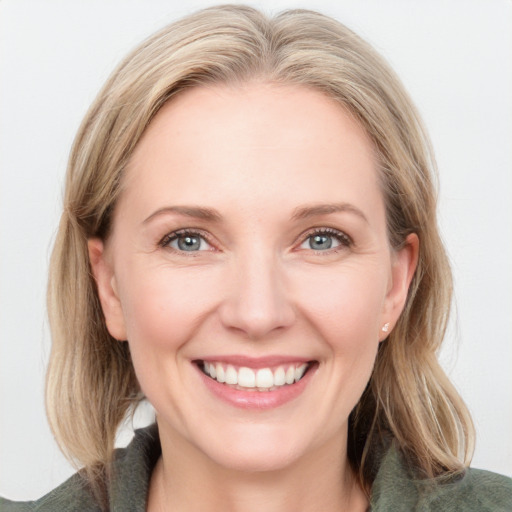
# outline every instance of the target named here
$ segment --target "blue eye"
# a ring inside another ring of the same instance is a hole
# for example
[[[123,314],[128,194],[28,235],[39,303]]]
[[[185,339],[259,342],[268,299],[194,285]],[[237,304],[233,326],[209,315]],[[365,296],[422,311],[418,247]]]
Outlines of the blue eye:
[[[351,244],[349,237],[342,233],[334,230],[319,230],[307,236],[300,246],[301,249],[308,249],[316,251],[327,251],[331,249],[335,249],[341,246],[350,246]]]
[[[169,247],[180,252],[191,252],[206,251],[212,249],[203,236],[198,233],[192,232],[183,232],[175,232],[170,234],[163,239],[161,243],[162,247]]]
[[[308,238],[309,249],[310,248],[314,250],[325,250],[333,248],[333,244],[340,243],[334,240],[332,236],[328,235],[321,234],[317,234],[309,237]]]

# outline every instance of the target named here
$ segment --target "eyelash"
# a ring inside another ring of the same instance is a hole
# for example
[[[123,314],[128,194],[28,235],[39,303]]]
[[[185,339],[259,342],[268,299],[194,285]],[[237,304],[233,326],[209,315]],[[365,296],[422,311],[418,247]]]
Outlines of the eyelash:
[[[194,237],[201,238],[206,241],[210,245],[212,245],[211,241],[211,236],[207,233],[200,230],[181,229],[165,235],[158,245],[163,248],[167,248],[179,253],[184,253],[188,251],[180,251],[170,247],[169,244],[174,241],[180,238],[185,237]],[[200,252],[198,251],[189,251],[192,252]]]
[[[325,235],[336,239],[340,245],[334,248],[320,251],[321,250],[309,249],[317,253],[324,253],[326,254],[335,253],[342,249],[351,247],[353,245],[353,241],[349,236],[342,232],[332,228],[315,228],[307,232],[300,236],[301,241],[299,245],[303,244],[310,238],[316,235]],[[201,238],[210,245],[213,245],[211,241],[211,236],[207,233],[200,230],[182,229],[167,234],[161,240],[158,245],[163,248],[171,249],[175,252],[182,254],[188,252],[174,249],[170,247],[169,244],[182,237],[194,237]],[[192,253],[205,251],[188,251]]]
[[[342,232],[333,228],[315,228],[307,232],[301,236],[302,241],[301,244],[305,242],[310,238],[316,235],[323,235],[328,236],[334,238],[339,242],[339,246],[331,249],[320,251],[321,250],[310,249],[317,253],[324,253],[326,254],[335,253],[346,248],[350,248],[353,244],[352,240],[349,236]]]

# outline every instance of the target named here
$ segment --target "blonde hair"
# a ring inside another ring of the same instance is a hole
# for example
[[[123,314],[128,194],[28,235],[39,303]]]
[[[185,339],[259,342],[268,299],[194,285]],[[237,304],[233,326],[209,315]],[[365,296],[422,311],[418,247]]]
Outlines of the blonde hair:
[[[141,44],[116,69],[99,94],[82,123],[71,152],[65,187],[64,210],[51,260],[48,301],[53,343],[47,381],[47,409],[51,427],[65,455],[87,469],[90,477],[104,473],[112,454],[116,432],[122,419],[142,398],[126,344],[112,338],[107,331],[88,259],[87,240],[92,237],[106,238],[122,182],[123,170],[148,124],[165,102],[184,89],[211,83],[237,84],[256,79],[276,83],[295,84],[319,90],[338,101],[356,117],[372,139],[379,157],[381,182],[386,204],[389,238],[393,247],[399,248],[409,233],[416,232],[420,241],[419,261],[404,311],[388,339],[382,343],[370,381],[350,419],[349,458],[364,487],[369,491],[383,450],[392,439],[422,477],[433,477],[461,470],[470,460],[473,444],[473,429],[468,411],[435,357],[445,333],[452,293],[451,273],[436,221],[435,164],[428,139],[415,108],[394,73],[372,47],[337,21],[311,11],[291,10],[270,18],[251,8],[242,6],[221,6],[200,11],[164,28]]]

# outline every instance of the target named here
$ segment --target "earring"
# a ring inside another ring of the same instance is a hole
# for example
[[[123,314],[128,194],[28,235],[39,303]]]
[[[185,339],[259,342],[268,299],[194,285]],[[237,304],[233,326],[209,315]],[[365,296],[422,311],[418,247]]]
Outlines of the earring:
[[[383,333],[384,332],[388,332],[389,330],[389,325],[390,325],[388,321],[382,328]]]

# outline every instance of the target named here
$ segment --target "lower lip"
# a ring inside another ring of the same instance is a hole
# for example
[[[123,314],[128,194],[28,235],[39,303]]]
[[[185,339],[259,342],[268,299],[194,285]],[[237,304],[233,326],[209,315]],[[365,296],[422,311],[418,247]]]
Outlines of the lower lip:
[[[220,383],[204,374],[199,367],[195,365],[206,387],[216,396],[225,402],[237,408],[246,409],[266,410],[281,406],[295,399],[301,395],[312,378],[314,368],[309,368],[305,375],[296,383],[279,387],[271,391],[246,391],[233,388],[228,385]]]

